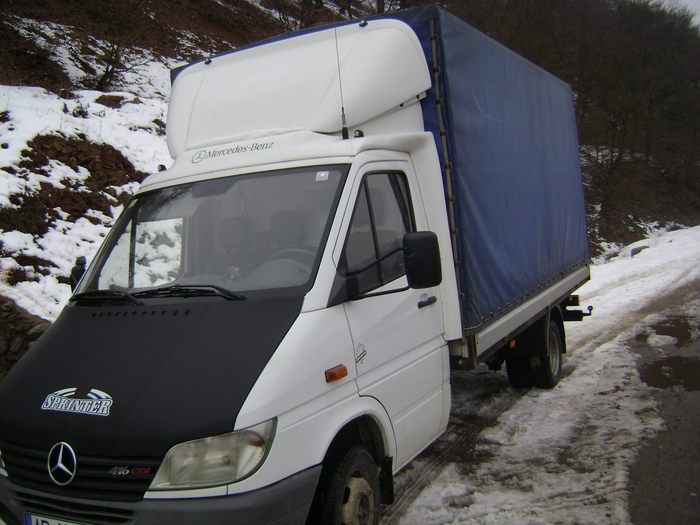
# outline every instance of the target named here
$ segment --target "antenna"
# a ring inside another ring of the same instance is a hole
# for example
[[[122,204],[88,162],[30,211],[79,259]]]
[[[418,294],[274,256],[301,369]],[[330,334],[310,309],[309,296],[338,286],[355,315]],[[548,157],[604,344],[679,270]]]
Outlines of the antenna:
[[[349,133],[347,125],[344,104],[342,81],[341,69],[340,64],[339,51],[337,29],[337,25],[334,24],[334,30],[336,53],[337,69],[338,73],[340,94],[341,104],[341,115],[342,133],[342,137],[344,140],[349,138]]]

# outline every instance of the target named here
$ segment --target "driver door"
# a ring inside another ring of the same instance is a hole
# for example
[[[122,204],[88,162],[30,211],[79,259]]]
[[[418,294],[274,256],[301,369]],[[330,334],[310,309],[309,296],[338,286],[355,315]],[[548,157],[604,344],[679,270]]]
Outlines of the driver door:
[[[356,196],[351,221],[340,259],[339,272],[354,279],[357,289],[351,294],[355,298],[343,303],[354,345],[359,395],[374,397],[384,406],[393,423],[397,449],[396,466],[402,466],[442,432],[445,395],[449,400],[449,386],[446,393],[443,388],[447,351],[442,335],[440,302],[437,298],[438,288],[415,290],[408,288],[401,248],[403,236],[409,232],[418,230],[407,172],[408,163],[392,163],[392,169],[371,170],[363,175]],[[397,164],[405,169],[394,169]]]

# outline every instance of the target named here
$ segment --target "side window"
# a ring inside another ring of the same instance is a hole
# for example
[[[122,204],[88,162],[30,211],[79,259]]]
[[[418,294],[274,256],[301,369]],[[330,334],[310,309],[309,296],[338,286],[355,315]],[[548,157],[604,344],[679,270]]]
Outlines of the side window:
[[[407,233],[415,230],[414,222],[407,182],[404,173],[391,172],[389,173],[374,173],[366,175],[361,185],[342,259],[347,275],[357,275],[360,294],[381,286],[405,274],[401,249],[403,236]],[[387,256],[381,263],[372,264]]]

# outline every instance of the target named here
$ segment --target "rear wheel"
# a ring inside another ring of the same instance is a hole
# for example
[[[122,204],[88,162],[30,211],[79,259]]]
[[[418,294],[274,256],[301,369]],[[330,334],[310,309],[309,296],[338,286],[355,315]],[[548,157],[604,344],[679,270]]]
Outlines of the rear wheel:
[[[551,389],[557,385],[561,377],[562,357],[564,343],[561,329],[555,321],[551,320],[549,322],[547,338],[547,356],[538,358],[540,362],[534,371],[534,384],[539,388]]]
[[[364,446],[356,445],[349,450],[340,460],[329,466],[329,485],[322,504],[321,521],[322,525],[378,525],[380,516],[380,493],[379,470],[372,457]]]
[[[512,387],[520,389],[525,388],[531,388],[535,383],[534,370],[533,372],[532,360],[538,358],[524,357],[511,357],[506,359],[506,370],[509,381]]]

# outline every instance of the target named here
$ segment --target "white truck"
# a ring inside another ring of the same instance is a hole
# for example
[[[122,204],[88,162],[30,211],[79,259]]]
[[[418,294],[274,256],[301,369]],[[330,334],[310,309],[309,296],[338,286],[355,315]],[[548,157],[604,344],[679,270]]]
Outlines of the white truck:
[[[393,501],[393,475],[445,431],[450,411],[450,369],[486,363],[497,370],[504,362],[513,387],[555,387],[565,350],[564,321],[583,319],[572,292],[589,278],[589,258],[573,99],[569,86],[433,5],[289,34],[175,70],[167,129],[173,167],[148,177],[115,224],[57,321],[0,384],[0,512],[27,525],[302,523],[378,523],[380,504]]]

